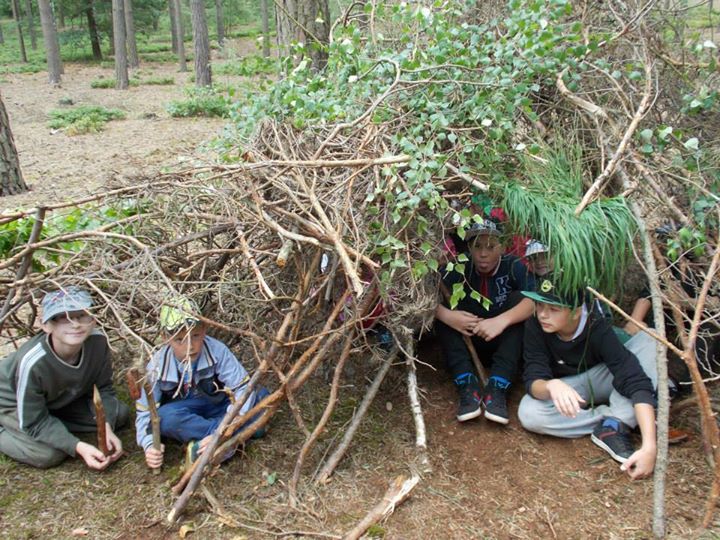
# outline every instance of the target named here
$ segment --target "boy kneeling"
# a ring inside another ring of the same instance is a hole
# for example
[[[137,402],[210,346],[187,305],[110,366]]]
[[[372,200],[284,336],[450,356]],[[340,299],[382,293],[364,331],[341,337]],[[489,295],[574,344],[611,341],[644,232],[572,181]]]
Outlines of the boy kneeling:
[[[17,461],[39,468],[47,468],[57,465],[69,456],[81,456],[89,469],[102,470],[122,456],[122,444],[112,430],[125,424],[129,415],[129,408],[117,399],[112,384],[112,369],[107,338],[95,328],[95,320],[88,310],[92,307],[92,299],[87,291],[74,287],[47,293],[42,301],[41,332],[0,363],[0,452]],[[96,432],[97,426],[93,402],[93,386],[97,386],[104,406],[106,418],[106,442],[111,454],[107,457],[93,445],[80,441],[74,433]]]
[[[524,340],[524,379],[527,391],[520,404],[518,415],[522,426],[532,432],[568,438],[575,438],[591,434],[592,441],[611,455],[632,479],[645,478],[653,472],[656,456],[654,390],[657,383],[654,340],[642,331],[622,346],[609,321],[583,300],[583,293],[559,294],[551,277],[539,280],[538,291],[522,293],[535,301],[535,315],[525,323]],[[629,436],[630,428],[640,427],[642,447],[635,452]]]
[[[160,308],[160,324],[166,344],[155,353],[147,366],[148,378],[158,410],[161,436],[189,444],[186,449],[188,466],[203,452],[231,405],[227,392],[231,392],[235,399],[240,399],[246,389],[250,376],[227,346],[218,340],[206,335],[206,325],[193,317],[192,313],[199,313],[199,309],[189,299],[177,298]],[[143,390],[137,403],[136,430],[137,444],[144,449],[147,466],[153,469],[159,468],[163,462],[164,447],[159,451],[152,447],[152,432],[146,394]],[[249,396],[239,413],[243,414],[269,394],[266,389],[260,388]],[[255,436],[260,437],[264,432],[257,432]],[[229,460],[232,454],[224,457]]]

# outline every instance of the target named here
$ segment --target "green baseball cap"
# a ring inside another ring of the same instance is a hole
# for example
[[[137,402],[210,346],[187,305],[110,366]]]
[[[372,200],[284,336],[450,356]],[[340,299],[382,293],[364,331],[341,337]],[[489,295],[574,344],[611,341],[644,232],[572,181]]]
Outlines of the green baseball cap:
[[[576,308],[583,304],[585,300],[585,294],[583,290],[579,290],[571,293],[562,292],[558,287],[552,275],[542,279],[537,282],[537,289],[534,291],[522,291],[523,295],[537,302],[569,308]]]
[[[165,301],[161,307],[159,318],[161,329],[169,333],[173,333],[180,329],[181,325],[189,328],[196,325],[201,321],[194,315],[200,313],[200,309],[194,301],[182,296],[173,296]]]

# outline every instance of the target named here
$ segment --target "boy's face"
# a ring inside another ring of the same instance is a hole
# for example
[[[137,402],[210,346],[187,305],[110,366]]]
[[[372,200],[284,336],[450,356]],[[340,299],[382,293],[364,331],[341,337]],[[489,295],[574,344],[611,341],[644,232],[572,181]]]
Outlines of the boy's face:
[[[63,346],[66,348],[79,348],[90,335],[95,327],[95,318],[85,311],[75,311],[57,315],[41,325],[42,330],[52,337],[53,347]]]
[[[470,251],[475,269],[479,272],[485,274],[492,272],[496,267],[503,252],[503,247],[498,236],[486,234],[481,234],[470,240]]]
[[[166,337],[176,359],[183,362],[188,361],[193,362],[197,360],[202,350],[203,341],[206,335],[206,328],[204,324],[198,324],[190,328],[182,329],[172,334],[166,334]]]
[[[532,255],[528,258],[528,262],[531,270],[535,275],[540,276],[544,276],[549,273],[552,269],[551,261],[548,258],[546,253],[539,253]]]
[[[539,302],[535,302],[535,313],[544,333],[560,333],[561,335],[572,334],[577,328],[581,314],[581,310],[544,303]]]

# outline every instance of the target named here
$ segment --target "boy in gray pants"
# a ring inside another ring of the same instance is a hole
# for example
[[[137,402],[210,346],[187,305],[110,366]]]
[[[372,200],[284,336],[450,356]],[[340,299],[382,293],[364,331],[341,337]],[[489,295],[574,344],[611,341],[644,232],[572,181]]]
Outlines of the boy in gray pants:
[[[623,346],[615,334],[609,321],[594,309],[594,303],[584,303],[582,291],[572,295],[558,294],[552,275],[540,280],[537,292],[522,292],[535,301],[535,316],[526,321],[524,333],[524,379],[527,392],[520,404],[518,414],[521,425],[530,431],[559,437],[574,438],[589,435],[594,443],[609,453],[632,479],[645,478],[653,472],[656,455],[655,424],[655,388],[657,383],[654,340],[641,331]],[[642,443],[640,449],[634,450],[628,431],[637,426],[641,429]]]
[[[112,385],[112,370],[108,342],[104,335],[95,329],[95,320],[88,310],[93,303],[87,291],[73,287],[68,288],[46,294],[42,302],[41,333],[31,339],[16,352],[0,362],[0,452],[15,460],[35,467],[46,468],[57,465],[69,456],[82,458],[89,469],[102,470],[122,456],[122,445],[113,430],[126,422],[130,409],[116,398]],[[107,457],[96,447],[80,440],[73,432],[95,432],[97,427],[92,399],[93,385],[99,388],[106,415],[106,442],[111,454]]]

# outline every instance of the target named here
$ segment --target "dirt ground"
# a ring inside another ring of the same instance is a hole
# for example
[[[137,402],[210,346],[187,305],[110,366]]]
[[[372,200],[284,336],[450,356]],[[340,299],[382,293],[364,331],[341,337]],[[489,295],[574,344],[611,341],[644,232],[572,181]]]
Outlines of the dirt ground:
[[[522,390],[516,387],[511,397],[513,418],[507,428],[479,420],[460,425],[455,420],[456,396],[432,340],[419,347],[424,364],[418,371],[429,441],[430,468],[418,467],[402,363],[391,371],[346,457],[328,485],[316,486],[308,480],[339,429],[348,423],[374,373],[366,358],[353,357],[354,374],[342,390],[341,399],[329,430],[307,462],[301,487],[302,505],[295,511],[288,506],[287,487],[304,436],[285,408],[273,419],[268,436],[252,443],[204,484],[223,505],[213,513],[202,495],[194,498],[178,526],[166,527],[163,521],[173,501],[169,488],[178,477],[182,448],[169,444],[164,474],[154,477],[146,469],[131,428],[120,432],[128,455],[103,474],[89,472],[75,459],[49,471],[37,471],[0,457],[0,529],[3,538],[99,538],[132,539],[177,538],[182,524],[189,528],[188,538],[224,538],[341,537],[380,499],[392,478],[417,470],[423,477],[411,497],[389,519],[372,529],[373,536],[391,539],[500,539],[651,538],[653,481],[630,482],[614,462],[586,438],[568,441],[525,433],[514,416]],[[2,200],[4,208],[59,201],[190,160],[210,160],[213,155],[195,149],[218,133],[225,121],[214,119],[170,119],[163,108],[167,101],[181,96],[186,77],[163,65],[142,68],[153,75],[174,75],[176,87],[135,87],[126,92],[90,89],[89,82],[101,75],[112,77],[112,70],[68,64],[62,89],[49,89],[44,74],[10,76],[2,87],[25,174],[34,192]],[[673,422],[696,433],[690,441],[671,447],[666,504],[669,538],[719,538],[720,521],[713,532],[697,532],[710,485],[710,470],[703,459],[693,410]],[[46,127],[46,113],[67,96],[78,104],[98,104],[127,110],[127,120],[110,123],[104,133],[70,137]],[[330,385],[320,376],[297,397],[311,429],[322,413]],[[130,362],[119,354],[116,371]]]

